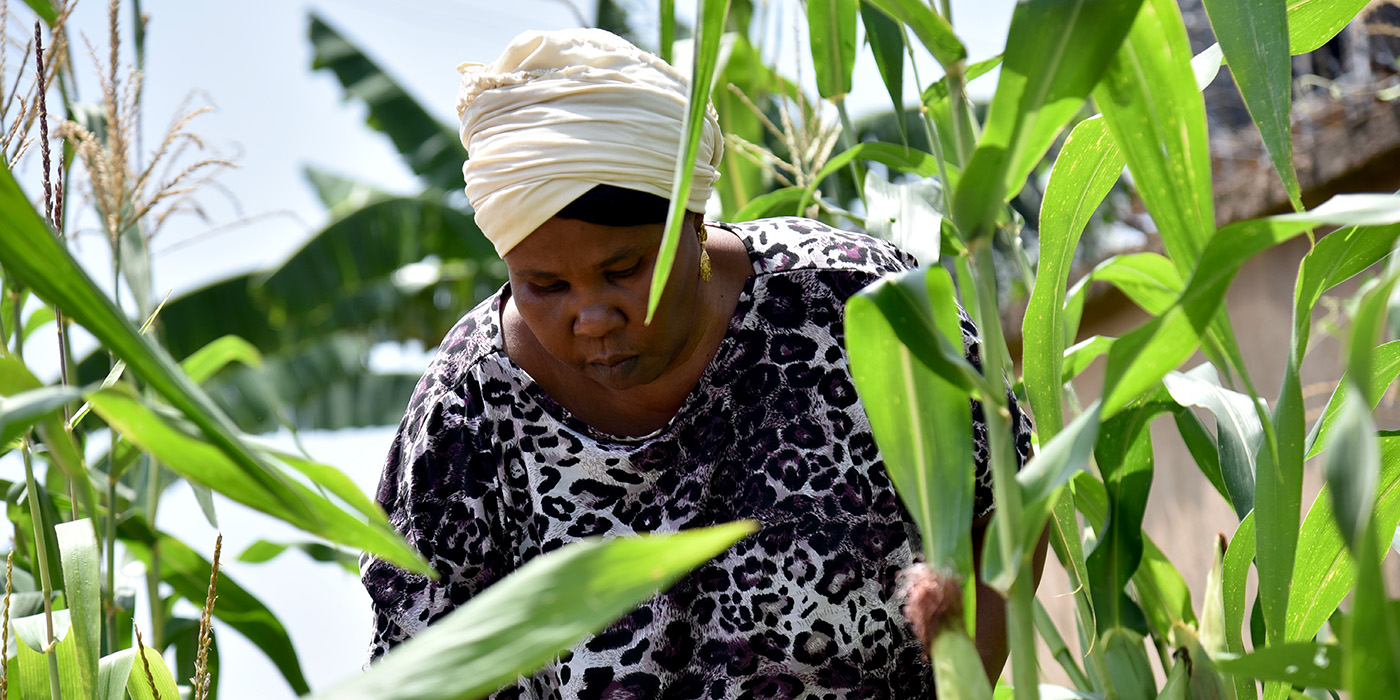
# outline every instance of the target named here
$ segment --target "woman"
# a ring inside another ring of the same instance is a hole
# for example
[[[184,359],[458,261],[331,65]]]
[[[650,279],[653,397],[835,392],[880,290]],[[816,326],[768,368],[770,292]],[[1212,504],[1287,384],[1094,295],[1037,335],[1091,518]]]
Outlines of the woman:
[[[393,522],[443,576],[436,583],[370,559],[362,573],[376,610],[374,658],[530,559],[583,537],[686,529],[742,519],[758,520],[763,528],[543,670],[494,696],[544,698],[930,697],[931,672],[900,611],[895,575],[913,561],[910,521],[891,486],[849,375],[842,334],[843,305],[850,295],[884,275],[909,268],[915,261],[886,243],[803,219],[777,219],[734,225],[705,222],[703,214],[723,145],[713,113],[707,121],[676,261],[653,324],[643,321],[687,102],[685,80],[668,65],[605,31],[580,30],[521,35],[492,66],[464,65],[460,133],[470,155],[463,171],[479,225],[509,267],[509,283],[450,330],[417,390],[388,457],[377,498]],[[985,445],[978,445],[979,516],[990,510]],[[1029,427],[1017,409],[1018,451],[1024,461]],[[992,624],[982,641],[996,642]]]

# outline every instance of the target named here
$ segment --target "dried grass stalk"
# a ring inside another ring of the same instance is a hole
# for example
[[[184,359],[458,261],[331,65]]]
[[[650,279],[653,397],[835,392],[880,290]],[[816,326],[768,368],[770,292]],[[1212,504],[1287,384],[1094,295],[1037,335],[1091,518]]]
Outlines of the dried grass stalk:
[[[193,676],[191,680],[193,700],[206,700],[209,691],[211,680],[208,664],[208,652],[212,642],[212,615],[217,597],[216,592],[220,563],[222,535],[218,534],[212,562],[210,579],[205,601],[202,611],[199,630],[197,652]]]
[[[3,603],[3,613],[0,617],[0,700],[6,700],[8,691],[8,631],[10,624],[10,614],[14,552],[14,543],[12,539],[10,551],[7,556],[6,567],[5,593]]]
[[[152,673],[149,661],[146,656],[146,648],[138,625],[133,625],[138,647],[138,653],[145,676],[152,691],[152,694],[155,700],[162,700],[157,686]]]

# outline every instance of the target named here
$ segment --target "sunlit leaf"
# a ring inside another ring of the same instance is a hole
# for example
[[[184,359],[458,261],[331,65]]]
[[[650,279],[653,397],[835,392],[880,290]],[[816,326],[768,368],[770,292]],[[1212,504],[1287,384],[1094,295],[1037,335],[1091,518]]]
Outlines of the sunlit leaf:
[[[168,424],[131,394],[114,388],[99,391],[89,396],[95,411],[111,426],[134,444],[149,452],[162,463],[186,478],[205,485],[240,503],[282,519],[310,533],[356,548],[369,550],[405,569],[426,573],[432,571],[397,533],[382,522],[364,522],[302,485],[290,481],[290,487],[315,515],[311,518],[279,507],[256,482],[250,479],[225,456],[211,445],[181,432]]]
[[[1345,544],[1333,513],[1333,503],[1330,486],[1324,486],[1302,523],[1298,538],[1298,561],[1291,580],[1293,593],[1288,600],[1285,640],[1296,641],[1311,639],[1356,585],[1357,567]],[[1400,523],[1400,437],[1388,435],[1380,439],[1381,467],[1375,494],[1374,522],[1378,532],[1394,532]]]
[[[922,534],[927,562],[933,567],[971,573],[970,531],[973,505],[972,419],[967,394],[943,379],[917,358],[900,340],[894,325],[928,323],[924,320],[889,315],[864,291],[848,300],[846,337],[853,381],[866,406],[871,427],[892,481]],[[923,314],[945,341],[961,337],[950,277],[941,267],[916,270],[884,285],[898,284],[908,290],[924,309]]]
[[[1321,47],[1335,36],[1368,4],[1367,0],[1288,0],[1287,5],[1287,19],[1290,53],[1294,55],[1309,53]]]
[[[1137,189],[1159,231],[1166,250],[1184,277],[1193,270],[1214,228],[1213,200],[1204,103],[1191,66],[1192,54],[1180,12],[1172,0],[1145,0],[1129,35],[1109,65],[1107,73],[1094,92],[1096,102],[1125,157]]]
[[[901,142],[907,145],[909,141],[908,129],[904,117],[904,73],[905,51],[904,35],[900,24],[868,3],[860,2],[860,13],[865,32],[865,37],[871,48],[871,52],[891,100],[892,108],[898,117],[896,121],[901,135]]]
[[[1339,410],[1352,391],[1349,373],[1344,373],[1308,438],[1307,458],[1312,458],[1328,448],[1332,438],[1331,434],[1337,420]],[[1372,369],[1370,383],[1371,394],[1375,402],[1370,406],[1373,410],[1381,399],[1384,391],[1400,374],[1400,341],[1394,341],[1374,347],[1371,363]]]
[[[671,204],[654,268],[645,320],[649,325],[661,300],[680,242],[680,236],[686,214],[686,204],[694,173],[693,165],[698,155],[713,81],[730,0],[698,0],[695,33],[695,52],[688,99],[688,108],[682,127],[683,136],[677,156],[670,199]]]
[[[536,558],[475,597],[394,650],[363,675],[313,697],[319,700],[451,700],[484,696],[547,662],[567,647],[598,631],[680,576],[731,546],[734,542],[755,530],[753,523],[736,523],[672,534],[577,542]]]
[[[865,0],[869,3],[894,19],[906,25],[942,66],[947,67],[966,59],[967,55],[966,49],[954,33],[948,21],[926,4],[917,0]]]
[[[74,639],[76,657],[84,695],[91,695],[97,693],[101,629],[103,616],[100,578],[101,562],[93,521],[86,519],[56,524],[54,528],[63,569],[64,595],[73,619],[72,635]]]
[[[249,478],[259,483],[277,506],[305,518],[312,517],[305,503],[298,501],[281,476],[247,450],[227,419],[160,347],[141,335],[123,313],[96,285],[40,218],[7,168],[0,176],[0,221],[7,233],[0,237],[0,262],[9,277],[23,282],[48,302],[56,304],[121,359],[153,389],[194,422],[225,457]]]
[[[866,232],[894,244],[901,250],[915,257],[921,264],[932,265],[938,263],[941,247],[940,233],[943,217],[939,208],[944,192],[935,178],[903,183],[892,183],[876,171],[868,170],[865,177]]]
[[[1263,428],[1252,400],[1248,396],[1222,388],[1213,368],[1208,364],[1204,364],[1186,373],[1172,372],[1163,378],[1164,385],[1175,401],[1184,406],[1196,406],[1210,411],[1216,418],[1217,448],[1223,481],[1237,515],[1241,518],[1253,509],[1254,493],[1254,467],[1259,450],[1264,438]]]
[[[257,349],[245,340],[236,336],[223,336],[207,345],[181,362],[181,366],[195,383],[202,383],[230,364],[235,362],[254,367],[261,366],[262,362],[261,356]]]
[[[1258,128],[1269,156],[1281,178],[1286,192],[1295,209],[1302,210],[1301,192],[1292,161],[1293,154],[1290,115],[1291,97],[1291,57],[1286,45],[1289,32],[1285,2],[1252,2],[1248,0],[1204,0],[1203,4],[1210,20],[1212,29],[1249,113]]]
[[[144,646],[133,661],[133,668],[128,677],[127,690],[133,700],[168,700],[181,697],[175,681],[161,654],[157,650]],[[147,669],[150,673],[150,677],[147,676]]]
[[[981,138],[966,167],[965,177],[980,186],[959,188],[953,209],[954,218],[964,235],[974,238],[989,234],[997,212],[1005,200],[1016,195],[1065,125],[1077,114],[1128,34],[1143,0],[1076,0],[1060,2],[1046,0],[1017,3],[1012,16],[1010,31],[998,81]]]
[[[806,6],[810,47],[819,94],[826,99],[839,102],[850,92],[856,53],[857,13],[859,0],[807,0]]]
[[[1061,392],[1067,328],[1063,304],[1074,251],[1088,221],[1121,173],[1124,163],[1102,119],[1097,117],[1082,122],[1072,130],[1051,172],[1041,210],[1040,227],[1040,263],[1022,325],[1024,376],[1028,397],[1042,440],[1050,439],[1063,425]]]

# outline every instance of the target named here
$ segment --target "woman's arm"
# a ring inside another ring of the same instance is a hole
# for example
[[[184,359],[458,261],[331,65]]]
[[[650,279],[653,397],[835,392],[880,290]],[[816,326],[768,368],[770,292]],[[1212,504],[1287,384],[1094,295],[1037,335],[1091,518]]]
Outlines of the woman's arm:
[[[994,685],[1001,674],[1008,656],[1006,606],[1006,600],[993,589],[985,585],[981,579],[982,547],[990,516],[974,524],[973,534],[974,569],[977,577],[976,608],[976,631],[975,642],[989,681]],[[1033,578],[1035,589],[1039,584],[1043,571],[1049,541],[1048,532],[1042,535],[1033,556]]]

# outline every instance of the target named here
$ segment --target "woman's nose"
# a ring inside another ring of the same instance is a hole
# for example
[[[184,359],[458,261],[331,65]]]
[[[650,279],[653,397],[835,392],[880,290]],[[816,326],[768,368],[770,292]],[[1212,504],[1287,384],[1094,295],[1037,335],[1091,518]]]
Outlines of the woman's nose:
[[[622,328],[626,322],[625,317],[620,309],[613,304],[600,301],[593,303],[585,304],[579,308],[574,325],[575,334],[583,337],[601,338]]]

